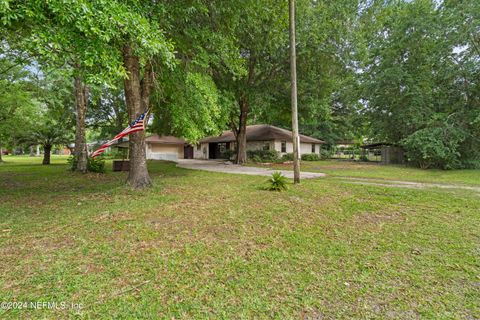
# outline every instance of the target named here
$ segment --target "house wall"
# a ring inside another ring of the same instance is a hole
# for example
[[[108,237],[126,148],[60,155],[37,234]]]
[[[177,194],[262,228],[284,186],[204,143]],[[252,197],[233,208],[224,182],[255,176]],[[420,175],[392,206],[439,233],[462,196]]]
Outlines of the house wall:
[[[287,153],[293,153],[293,143],[286,141],[286,152],[284,153],[281,152],[281,146],[282,140],[275,140],[273,141],[255,141],[247,142],[247,150],[258,150],[263,148],[265,144],[269,144],[271,150],[275,150],[281,154],[279,155],[283,155]],[[308,154],[312,153],[312,143],[300,143],[300,155],[304,154]],[[315,144],[315,153],[319,154],[320,152],[321,144]]]
[[[207,143],[200,143],[202,144],[195,145],[194,148],[194,159],[201,159],[205,160],[208,159],[208,150],[209,144]],[[201,148],[198,148],[199,147]]]
[[[60,149],[55,152],[55,154],[62,155],[71,155],[71,153],[69,149],[67,148],[62,148],[64,149]]]
[[[381,160],[383,164],[404,164],[405,160],[404,153],[403,149],[399,147],[389,146],[383,146],[381,149]]]
[[[163,160],[176,161],[184,158],[184,145],[173,144],[153,143],[147,143],[146,146],[147,159]]]
[[[281,150],[281,141],[279,140],[275,140],[277,141],[274,141],[275,150],[279,152],[281,156],[287,153],[293,153],[293,143],[287,141],[286,144],[286,152],[282,153]],[[300,143],[300,146],[299,151],[300,155],[304,154],[308,154],[312,153],[311,147],[312,143]],[[316,145],[315,149],[315,153],[319,154],[320,152],[321,144],[314,144]]]
[[[252,150],[262,150],[265,144],[269,144],[270,150],[275,150],[280,153],[281,156],[287,153],[293,153],[293,143],[287,141],[286,146],[286,152],[284,153],[281,152],[281,140],[270,141],[248,141],[246,147],[247,151]],[[200,149],[197,148],[197,146],[194,146],[194,159],[209,159],[209,143],[200,143]],[[311,143],[300,143],[300,155],[305,154],[311,154]],[[320,153],[321,144],[315,144],[316,148],[315,153]],[[230,143],[230,148],[234,150],[235,146],[234,143]]]
[[[269,145],[269,149],[272,150],[274,149],[274,141],[251,141],[246,143],[246,149],[247,151],[254,150],[262,150],[265,145],[267,144]]]
[[[312,152],[312,143],[301,143],[300,146],[300,154],[311,154]],[[318,154],[320,153],[320,149],[321,145],[319,144],[315,144],[315,153]]]

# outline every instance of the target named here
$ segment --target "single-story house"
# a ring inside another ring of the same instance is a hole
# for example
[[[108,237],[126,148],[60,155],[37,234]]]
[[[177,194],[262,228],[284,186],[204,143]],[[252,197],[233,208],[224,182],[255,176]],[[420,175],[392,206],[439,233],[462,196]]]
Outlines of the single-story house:
[[[281,155],[293,152],[292,132],[288,130],[282,129],[274,126],[262,124],[263,125],[251,125],[246,128],[247,151],[252,150],[275,150]],[[235,150],[236,144],[236,140],[232,131],[225,131],[219,136],[212,136],[201,139],[194,149],[194,159],[225,159],[226,150]],[[326,143],[324,141],[304,135],[300,135],[300,146],[299,150],[300,154],[320,153],[321,145]]]

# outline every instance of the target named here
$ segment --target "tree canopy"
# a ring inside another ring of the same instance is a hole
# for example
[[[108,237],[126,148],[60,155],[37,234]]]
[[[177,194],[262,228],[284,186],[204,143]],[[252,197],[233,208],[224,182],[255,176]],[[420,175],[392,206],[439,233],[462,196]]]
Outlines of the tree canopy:
[[[125,1],[87,0],[66,2],[62,0],[42,1],[0,1],[0,19],[3,50],[0,57],[1,104],[0,117],[38,111],[42,104],[26,80],[30,69],[52,70],[66,78],[79,80],[80,91],[64,84],[62,88],[76,93],[83,92],[84,109],[78,107],[78,97],[61,105],[67,113],[76,114],[77,137],[87,128],[90,137],[106,138],[122,128],[147,108],[154,110],[153,133],[178,135],[193,143],[205,136],[219,133],[226,129],[233,130],[237,139],[237,161],[245,162],[245,130],[247,124],[266,123],[286,128],[291,126],[289,90],[288,3],[269,0],[228,2],[222,1]],[[480,4],[473,0],[362,1],[358,0],[324,1],[298,0],[297,5],[297,40],[298,96],[300,131],[334,144],[339,140],[352,139],[357,141],[386,142],[403,146],[410,163],[424,167],[456,168],[478,166],[480,162],[480,129],[479,74],[480,49],[479,26]],[[0,143],[6,145],[16,129],[2,120],[0,124]],[[144,143],[142,133],[134,136],[133,145]],[[143,171],[144,185],[149,181]],[[71,101],[76,101],[77,107],[72,109]]]
[[[360,77],[363,89],[364,114],[368,118],[373,137],[405,146],[409,160],[423,167],[439,167],[444,168],[467,167],[477,165],[480,158],[479,149],[479,122],[480,106],[478,98],[479,82],[479,61],[478,40],[479,14],[479,6],[477,1],[445,2],[441,4],[427,0],[419,0],[410,2],[398,2],[370,9],[377,19],[366,36],[368,54]]]

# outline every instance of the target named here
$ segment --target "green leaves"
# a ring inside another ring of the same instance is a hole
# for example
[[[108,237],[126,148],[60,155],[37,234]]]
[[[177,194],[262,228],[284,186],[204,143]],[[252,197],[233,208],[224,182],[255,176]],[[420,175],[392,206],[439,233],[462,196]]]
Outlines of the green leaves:
[[[225,110],[230,102],[227,96],[221,94],[210,77],[204,74],[186,70],[179,68],[171,72],[164,73],[162,79],[164,79],[162,89],[156,97],[157,104],[155,110],[156,117],[154,123],[155,131],[167,134],[172,134],[183,137],[187,140],[193,143],[207,135],[219,134],[226,122],[226,112]]]
[[[54,65],[67,65],[74,66],[83,73],[84,78],[89,82],[98,83],[115,83],[119,77],[126,77],[120,53],[123,46],[126,42],[133,47],[137,55],[145,61],[155,55],[161,58],[164,64],[171,67],[174,59],[172,42],[166,39],[157,21],[149,19],[148,8],[142,8],[129,2],[99,0],[91,1],[70,1],[66,3],[62,0],[42,1],[29,0],[8,5],[4,1],[0,7],[3,13],[2,20],[3,25],[12,33],[20,32],[23,37],[17,47],[29,52],[45,64]],[[151,4],[150,11],[155,10],[155,4]]]
[[[450,126],[427,128],[419,130],[407,137],[403,142],[407,151],[406,154],[409,161],[414,164],[422,168],[432,168],[453,169],[461,167],[461,155],[458,149],[459,145],[465,139],[465,135],[460,129]]]
[[[476,1],[467,0],[460,6],[448,1],[441,5],[433,1],[423,0],[388,4],[375,3],[369,9],[376,20],[369,24],[369,33],[364,35],[369,43],[368,48],[369,56],[359,78],[362,83],[365,114],[370,122],[374,138],[396,143],[404,142],[410,159],[420,166],[433,166],[445,168],[464,166],[471,166],[473,162],[480,164],[479,128],[469,123],[480,111],[480,104],[474,93],[479,91],[479,71],[478,62],[480,52],[475,52],[475,40],[466,35],[473,29],[465,26],[465,17],[469,19],[474,29],[480,26],[478,15],[466,13],[465,8],[474,8]]]
[[[279,191],[285,191],[288,189],[287,184],[287,178],[280,172],[273,172],[271,178],[270,177],[267,181],[268,184],[265,190],[281,192]]]

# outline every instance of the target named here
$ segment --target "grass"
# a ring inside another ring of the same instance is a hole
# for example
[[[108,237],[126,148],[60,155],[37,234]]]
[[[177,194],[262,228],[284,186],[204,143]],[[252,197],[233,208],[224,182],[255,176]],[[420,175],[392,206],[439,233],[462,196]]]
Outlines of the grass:
[[[329,160],[327,161],[302,161],[301,166],[301,171],[326,173],[332,177],[344,177],[367,178],[421,182],[434,183],[462,184],[469,185],[480,185],[480,170],[425,170],[416,168],[397,165],[383,165],[371,162],[356,162],[341,160]],[[283,169],[290,169],[292,164],[274,164],[268,166],[278,170]],[[252,164],[250,165],[258,166],[258,164]]]
[[[261,190],[265,177],[235,175],[179,169],[167,162],[150,162],[149,169],[155,185],[152,189],[138,192],[124,187],[125,173],[115,173],[79,175],[68,172],[64,158],[54,157],[52,166],[41,166],[39,158],[5,157],[6,163],[0,166],[0,301],[50,301],[82,304],[82,309],[0,309],[1,319],[35,318],[122,319],[195,318],[240,319],[263,318],[289,319],[342,318],[404,319],[421,317],[435,319],[480,318],[480,195],[474,191],[418,190],[352,185],[330,178],[308,180],[281,193]],[[402,176],[403,168],[389,168],[396,176]],[[469,179],[461,180],[459,171],[455,179],[460,183],[472,183]]]

